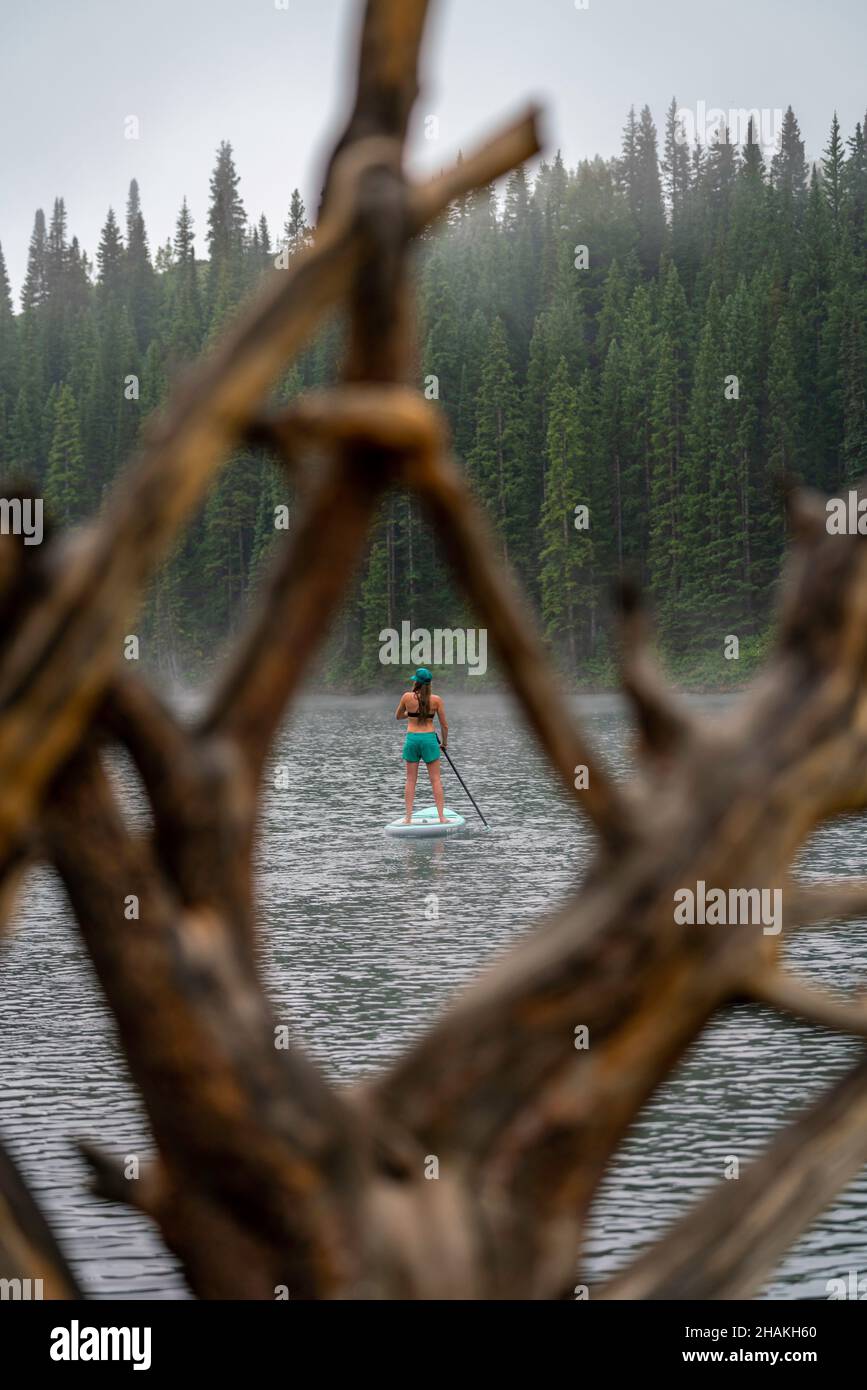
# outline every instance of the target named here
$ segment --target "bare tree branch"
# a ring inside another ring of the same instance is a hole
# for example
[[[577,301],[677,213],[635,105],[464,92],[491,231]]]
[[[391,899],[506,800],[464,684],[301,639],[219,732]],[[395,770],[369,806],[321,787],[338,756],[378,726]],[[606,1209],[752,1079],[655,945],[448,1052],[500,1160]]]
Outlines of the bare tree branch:
[[[348,1276],[352,1199],[360,1158],[351,1115],[297,1049],[282,1041],[248,953],[239,948],[235,927],[211,909],[185,909],[164,885],[146,843],[130,839],[98,763],[91,753],[82,751],[54,786],[45,824],[49,847],[77,915],[84,940],[115,1019],[130,1071],[144,1099],[169,1185],[163,1231],[201,1296],[225,1296],[228,1288],[248,1290],[239,1296],[273,1297],[274,1284],[288,1283],[300,1294],[322,1294]],[[196,1283],[197,1249],[203,1239],[201,1201],[214,1216],[214,1241],[234,1239],[245,1259],[245,1269],[211,1269],[204,1284]],[[177,1177],[196,1173],[189,1194]],[[193,1208],[188,1225],[185,1206],[188,1196]]]
[[[624,582],[620,587],[621,683],[637,715],[642,742],[641,751],[643,756],[670,757],[682,749],[687,740],[696,736],[698,727],[665,683],[651,646],[650,625],[638,591],[633,585]]]
[[[737,1180],[725,1181],[647,1252],[596,1295],[610,1299],[740,1299],[752,1296],[792,1242],[838,1194],[867,1161],[867,1061],[861,1062],[799,1119],[779,1133],[764,1154],[741,1173]]]
[[[783,925],[864,909],[863,885],[820,891],[792,886],[791,863],[813,828],[831,815],[867,807],[867,550],[861,537],[828,537],[816,499],[791,499],[794,550],[783,585],[778,646],[759,682],[728,716],[695,720],[674,701],[651,657],[645,620],[633,599],[624,606],[624,681],[643,735],[639,777],[627,787],[616,782],[573,717],[486,520],[448,449],[443,421],[405,385],[414,368],[408,241],[454,199],[538,149],[535,114],[523,117],[453,171],[413,190],[403,176],[404,138],[416,91],[426,0],[368,0],[362,28],[357,100],[328,170],[322,216],[313,248],[295,258],[175,396],[100,518],[76,538],[51,541],[37,558],[0,548],[0,868],[7,898],[10,873],[40,841],[61,874],[149,1117],[158,1154],[132,1196],[180,1258],[192,1289],[202,1297],[271,1297],[279,1284],[301,1297],[556,1296],[571,1271],[591,1202],[615,1150],[644,1104],[714,1013],[745,994],[847,1031],[864,1032],[862,1009],[813,992],[779,972],[779,922],[735,914],[718,925],[674,910],[702,882],[737,904],[784,896]],[[395,483],[423,498],[469,599],[488,628],[524,715],[559,777],[599,833],[599,852],[581,891],[547,924],[491,969],[389,1074],[341,1097],[318,1074],[269,1007],[255,963],[252,852],[262,767],[277,728],[349,583],[379,498]],[[309,449],[324,456],[292,542],[277,554],[269,581],[206,714],[188,729],[139,681],[119,677],[120,645],[143,587],[236,441],[252,434],[276,443],[290,467]],[[863,1064],[760,1157],[745,1179],[708,1199],[656,1251],[611,1286],[610,1296],[728,1296],[755,1287],[788,1242],[867,1157],[867,1088]],[[349,347],[343,384],[270,418],[261,412],[268,389],[332,304],[348,306]],[[0,1265],[48,1268],[55,1290],[71,1286],[26,1197],[0,1165]],[[132,835],[116,804],[96,750],[106,735],[121,740],[139,768],[153,814],[153,834]],[[102,1195],[124,1201],[128,1179],[104,1154],[88,1150]],[[441,1167],[436,1184],[423,1171],[433,1157]]]
[[[82,1297],[77,1283],[41,1212],[5,1150],[0,1145],[0,1280],[24,1281],[23,1298],[74,1299]]]
[[[426,505],[454,569],[478,615],[487,624],[505,673],[521,703],[522,711],[564,785],[593,822],[604,843],[613,851],[620,850],[630,838],[629,812],[602,761],[591,750],[574,717],[569,716],[555,676],[510,574],[504,568],[488,521],[453,462],[444,456],[421,458],[410,475]]]
[[[867,1002],[854,1002],[836,999],[831,995],[794,978],[782,969],[769,968],[754,973],[748,983],[748,993],[757,1001],[823,1027],[867,1038]]]
[[[856,917],[867,916],[867,880],[851,878],[825,882],[797,883],[789,895],[788,926],[810,927],[833,921],[840,921]]]

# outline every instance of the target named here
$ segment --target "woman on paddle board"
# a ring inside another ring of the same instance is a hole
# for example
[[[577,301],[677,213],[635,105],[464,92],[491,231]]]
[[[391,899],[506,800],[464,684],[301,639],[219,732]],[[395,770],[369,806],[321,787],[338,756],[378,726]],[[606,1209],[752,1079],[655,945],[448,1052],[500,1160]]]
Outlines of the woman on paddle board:
[[[411,824],[420,760],[426,763],[440,823],[446,823],[440,761],[440,747],[434,728],[434,717],[439,718],[442,735],[442,750],[447,748],[448,727],[442,698],[431,693],[432,674],[427,668],[421,667],[415,672],[413,689],[402,696],[396,711],[397,720],[408,719],[408,728],[402,755],[406,766],[405,803],[406,809],[405,824]]]

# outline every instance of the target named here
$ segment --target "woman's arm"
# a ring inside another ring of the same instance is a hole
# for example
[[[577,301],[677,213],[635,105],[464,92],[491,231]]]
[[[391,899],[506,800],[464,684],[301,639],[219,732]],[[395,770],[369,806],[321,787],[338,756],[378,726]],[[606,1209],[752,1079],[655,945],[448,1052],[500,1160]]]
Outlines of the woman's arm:
[[[418,701],[413,692],[406,692],[401,698],[396,711],[396,719],[408,719],[416,716],[418,708]],[[406,709],[406,703],[407,699],[414,699],[416,707],[414,710]]]
[[[447,746],[448,736],[448,725],[444,707],[444,703],[441,697],[437,697],[438,701],[437,712],[442,732],[441,746],[444,750]]]

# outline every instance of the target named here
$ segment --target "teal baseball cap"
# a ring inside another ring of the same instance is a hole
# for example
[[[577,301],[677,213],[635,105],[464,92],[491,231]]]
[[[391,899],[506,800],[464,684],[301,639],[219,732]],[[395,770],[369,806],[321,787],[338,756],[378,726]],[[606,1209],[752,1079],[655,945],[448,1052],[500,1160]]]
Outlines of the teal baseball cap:
[[[425,667],[421,667],[416,670],[413,679],[421,684],[432,682],[432,673]]]

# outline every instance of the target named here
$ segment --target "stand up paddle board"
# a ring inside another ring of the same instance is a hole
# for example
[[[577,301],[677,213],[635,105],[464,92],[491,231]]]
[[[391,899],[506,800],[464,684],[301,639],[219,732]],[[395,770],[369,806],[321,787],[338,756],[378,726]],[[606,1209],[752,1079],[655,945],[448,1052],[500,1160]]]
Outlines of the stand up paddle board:
[[[462,829],[466,825],[465,818],[448,808],[444,808],[445,824],[439,821],[436,806],[414,811],[411,823],[407,824],[403,819],[396,820],[385,827],[386,835],[415,838],[447,835]]]

